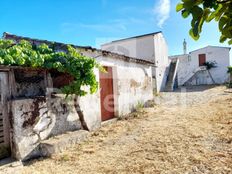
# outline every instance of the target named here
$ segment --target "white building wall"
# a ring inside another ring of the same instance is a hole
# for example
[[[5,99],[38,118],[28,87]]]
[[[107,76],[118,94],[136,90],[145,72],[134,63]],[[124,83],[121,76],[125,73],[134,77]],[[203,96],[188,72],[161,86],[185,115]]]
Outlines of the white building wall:
[[[153,35],[150,35],[146,36],[137,38],[133,38],[122,40],[117,41],[105,44],[100,47],[104,50],[124,55],[131,57],[143,59],[151,61],[155,62],[154,61],[154,37]]]
[[[230,49],[222,47],[214,47],[208,46],[208,47],[197,50],[190,53],[191,57],[192,64],[193,68],[195,68],[199,66],[199,62],[198,57],[199,54],[206,54],[206,61],[214,61],[217,63],[216,68],[212,68],[210,71],[215,82],[219,84],[222,84],[228,81],[229,75],[227,72],[227,68],[230,64],[230,55],[229,53]]]
[[[170,57],[170,59],[179,59],[179,63],[177,69],[177,76],[178,84],[179,86],[183,85],[186,81],[184,80],[187,80],[186,77],[188,78],[189,75],[190,79],[192,74],[193,74],[194,70],[194,66],[191,65],[190,57],[191,56],[187,54],[185,55],[181,55]]]
[[[155,67],[153,70],[153,75],[155,76],[156,80],[156,88],[157,92],[162,91],[165,89],[167,77],[168,75],[169,62],[168,57],[168,47],[164,37],[160,32],[160,34],[156,34],[154,37],[154,41],[155,59],[154,57],[155,63]]]
[[[100,56],[96,60],[103,66],[108,66],[113,67],[113,81],[115,108],[115,116],[120,117],[125,115],[131,112],[135,109],[138,104],[145,104],[148,100],[153,100],[152,73],[152,69],[150,65],[141,64],[129,62],[113,58]],[[96,57],[97,54],[92,52],[84,52],[85,55],[93,57]]]
[[[53,136],[65,133],[66,132],[81,129],[81,124],[73,104],[73,100],[67,101],[64,95],[57,94],[55,98],[53,96],[52,100],[46,98],[40,99],[24,99],[11,101],[13,125],[12,142],[13,140],[14,147],[12,151],[14,157],[19,160],[26,160],[41,155],[39,145],[41,141]],[[150,65],[129,62],[111,57],[100,56],[96,60],[103,66],[108,66],[113,67],[113,80],[115,117],[122,117],[134,110],[138,104],[144,104],[150,100],[153,100],[152,81],[152,70]],[[101,127],[101,112],[100,89],[94,94],[89,94],[80,98],[80,107],[84,114],[84,119],[87,124],[87,126],[91,131]],[[81,51],[85,56],[97,57],[100,53],[89,51]],[[38,103],[38,115],[29,115],[33,113],[37,103]],[[99,81],[99,70],[95,69],[96,79]],[[30,117],[34,117],[32,121]]]
[[[158,34],[143,36],[144,37],[132,38],[117,41],[102,45],[102,49],[105,50],[110,51],[128,56],[137,58],[151,61],[155,63],[156,67],[153,68],[153,75],[156,91],[156,92],[163,91],[165,87],[166,83],[167,76],[169,63],[168,56],[168,47],[164,37],[162,33],[156,33]]]
[[[189,54],[185,55],[171,56],[170,59],[177,58],[179,59],[179,64],[177,73],[178,81],[178,85],[180,86],[182,85],[188,80],[192,77],[199,68],[199,54],[206,54],[206,60],[207,62],[211,62],[215,61],[217,63],[216,68],[211,68],[210,72],[214,80],[217,84],[222,84],[228,81],[229,75],[227,72],[227,67],[230,66],[230,49],[226,47],[219,47],[210,46],[194,51]],[[200,79],[199,80],[195,79],[190,79],[192,80],[191,84],[213,84],[213,82],[210,77],[208,73],[198,73],[196,77]]]
[[[152,72],[150,67],[136,67],[132,65],[128,67],[122,66],[118,66],[117,69],[117,74],[118,78],[117,89],[116,97],[118,100],[118,111],[119,115],[124,115],[129,113],[135,109],[138,104],[143,104],[147,102],[148,100],[152,100],[153,99],[152,76]]]

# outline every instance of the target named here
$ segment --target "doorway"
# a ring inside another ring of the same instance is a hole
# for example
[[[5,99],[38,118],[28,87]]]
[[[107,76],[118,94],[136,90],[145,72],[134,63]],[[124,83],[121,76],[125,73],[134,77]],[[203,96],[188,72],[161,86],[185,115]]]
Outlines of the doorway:
[[[108,120],[113,119],[115,115],[114,112],[114,103],[113,86],[113,76],[112,67],[108,67],[106,66],[103,68],[107,71],[104,73],[105,72],[100,72],[100,90],[101,108],[101,117],[102,121],[104,121]]]

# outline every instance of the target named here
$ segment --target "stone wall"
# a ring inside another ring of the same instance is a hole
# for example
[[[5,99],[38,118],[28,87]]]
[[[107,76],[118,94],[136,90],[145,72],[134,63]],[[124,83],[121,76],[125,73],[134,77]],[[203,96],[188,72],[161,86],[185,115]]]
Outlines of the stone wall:
[[[39,96],[45,96],[46,90],[44,75],[44,70],[35,70],[29,69],[31,70],[25,69],[14,69],[15,85],[15,96],[13,97],[20,98],[25,98]]]
[[[44,70],[35,70],[30,69],[29,71],[19,70],[19,72],[12,73],[10,77],[11,81],[10,89],[12,98],[9,102],[10,119],[11,127],[11,142],[12,156],[18,159],[25,160],[40,155],[40,142],[50,137],[62,134],[68,131],[72,131],[81,129],[81,124],[75,108],[73,100],[67,101],[63,95],[59,95],[59,89],[74,79],[66,74]],[[75,46],[83,55],[95,58],[101,65],[113,67],[113,84],[115,117],[121,117],[133,111],[137,105],[145,104],[148,101],[153,99],[152,80],[152,62],[139,59],[135,59],[122,55],[87,47],[81,47]],[[101,126],[101,113],[100,88],[95,94],[86,96],[80,98],[80,106],[83,111],[84,117],[88,130],[93,131]],[[54,48],[58,51],[66,51],[67,45],[60,43],[55,43],[47,41],[27,38],[11,35],[4,33],[4,39],[12,39],[18,42],[23,39],[28,40],[34,44],[46,43]],[[140,50],[140,54],[145,53],[145,58],[149,54],[154,58],[154,38],[149,38],[149,43],[140,38],[137,46]],[[96,80],[99,80],[99,71],[95,69]],[[152,53],[143,50],[148,45]],[[52,98],[47,96],[53,92]],[[165,49],[162,51],[167,51],[165,42]],[[162,63],[164,59],[159,62]]]
[[[35,157],[40,156],[40,143],[48,138],[71,131],[80,130],[81,128],[81,124],[74,106],[73,100],[66,100],[63,94],[53,94],[51,98],[47,96],[33,97],[33,95],[28,98],[17,98],[10,101],[11,119],[12,155],[15,159],[26,160]],[[135,110],[136,106],[146,103],[148,101],[153,99],[152,84],[152,71],[151,66],[127,62],[106,57],[99,57],[97,60],[101,65],[113,67],[113,78],[115,109],[115,117],[121,117]],[[80,106],[84,114],[84,119],[90,131],[98,129],[101,125],[101,113],[100,88],[95,94],[91,95],[89,94],[79,99]],[[96,78],[99,80],[99,71],[95,69]],[[93,52],[90,56],[94,57]],[[37,82],[33,85],[36,86]],[[46,94],[49,91],[45,91]]]
[[[68,101],[64,97],[60,96],[55,97],[50,99],[43,97],[39,97],[32,99],[28,99],[14,100],[11,102],[12,118],[12,142],[13,156],[19,159],[25,160],[30,158],[35,157],[40,155],[39,150],[39,146],[40,142],[53,136],[57,135],[62,134],[68,131],[72,131],[81,129],[81,124],[80,122],[72,101]],[[91,125],[91,120],[87,118],[88,124],[92,128],[97,126],[96,122],[92,123],[95,125]],[[83,100],[81,106],[85,105]],[[87,113],[86,116],[90,116]]]

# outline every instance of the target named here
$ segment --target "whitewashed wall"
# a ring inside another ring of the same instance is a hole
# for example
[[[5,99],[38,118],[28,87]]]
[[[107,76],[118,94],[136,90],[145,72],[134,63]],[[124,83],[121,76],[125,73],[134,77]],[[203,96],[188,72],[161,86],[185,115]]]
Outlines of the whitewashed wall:
[[[168,47],[164,37],[162,33],[156,33],[158,34],[143,36],[143,37],[124,39],[126,40],[121,40],[102,45],[102,49],[105,50],[110,51],[128,56],[146,60],[148,60],[155,63],[156,67],[153,68],[153,76],[155,81],[155,85],[156,91],[157,92],[163,91],[165,88],[168,70],[169,63],[168,56]]]
[[[227,68],[230,64],[230,53],[229,55],[230,49],[222,47],[214,47],[208,46],[208,47],[197,50],[190,53],[191,57],[191,63],[193,67],[194,68],[198,66],[199,66],[198,57],[199,54],[206,54],[206,61],[216,61],[217,65],[217,67],[210,70],[211,73],[216,83],[221,84],[226,82],[227,80],[228,82],[229,75],[227,72]]]
[[[148,100],[152,100],[153,99],[152,76],[151,68],[147,67],[136,67],[132,65],[129,67],[119,66],[117,67],[118,85],[118,91],[117,95],[119,116],[120,115],[122,116],[129,113],[134,110],[139,103],[141,104],[145,104]]]
[[[49,138],[69,131],[73,131],[81,129],[81,124],[75,108],[73,100],[66,101],[64,95],[57,94],[51,98],[48,96],[37,97],[37,94],[30,99],[29,98],[11,99],[8,104],[11,108],[11,144],[13,157],[19,160],[25,160],[40,155],[40,142]],[[79,47],[81,53],[92,58],[96,58],[99,63],[104,66],[111,66],[113,69],[113,77],[115,116],[117,117],[121,117],[133,111],[136,107],[138,105],[144,104],[150,100],[153,100],[152,79],[152,69],[151,64],[139,63],[128,58],[126,59],[122,56],[111,54],[107,57],[104,52],[95,49]],[[94,94],[85,96],[80,98],[80,105],[84,115],[84,119],[86,122],[89,130],[95,130],[101,126],[101,112],[100,89]],[[138,48],[134,54],[141,56],[143,53],[145,57],[149,57],[150,53],[154,51],[154,43],[153,38],[146,38],[144,41],[141,37],[132,48]],[[12,36],[8,37],[18,41],[22,39],[22,37]],[[45,41],[33,40],[34,44],[40,44]],[[64,44],[58,44],[57,49],[61,51]],[[99,80],[99,71],[95,69],[96,78]],[[121,46],[119,51],[125,51]],[[154,53],[150,55],[154,58]],[[132,54],[131,57],[137,57]]]
[[[161,33],[154,35],[154,49],[155,59],[154,57],[155,65],[156,66],[153,70],[153,74],[155,75],[157,88],[157,92],[163,91],[165,88],[167,78],[168,74],[169,63],[168,56],[168,47],[164,37]]]
[[[121,40],[109,43],[101,46],[102,49],[105,50],[120,54],[125,55],[131,57],[143,59],[151,61],[154,61],[154,36],[152,35],[142,37],[129,39]]]
[[[44,97],[36,99],[29,99],[11,100],[12,120],[13,125],[12,130],[12,138],[13,156],[20,160],[24,160],[39,156],[40,152],[39,144],[44,140],[50,137],[70,131],[81,129],[81,125],[73,104],[73,100],[67,101],[65,100],[63,95],[59,95],[54,98],[46,98]],[[153,100],[152,81],[152,70],[150,65],[146,65],[129,62],[114,58],[100,56],[96,59],[101,65],[113,67],[113,80],[115,108],[115,117],[121,117],[133,111],[138,104],[145,104],[148,100]],[[85,96],[80,98],[80,105],[85,117],[84,118],[90,131],[101,127],[101,112],[100,89],[94,94]],[[86,51],[82,51],[85,56],[98,57],[98,52]],[[96,77],[99,81],[99,71],[95,70]]]
[[[185,55],[181,55],[170,57],[170,59],[179,59],[179,63],[177,69],[177,76],[178,84],[179,86],[183,85],[186,81],[187,79],[188,81],[188,75],[190,79],[193,74],[194,70],[194,69],[191,64],[190,57],[191,56],[187,54]]]
[[[115,112],[116,116],[120,117],[133,111],[138,104],[145,104],[148,100],[153,100],[152,73],[152,69],[150,65],[128,62],[116,58],[104,57],[101,56],[96,59],[101,65],[105,66],[109,66],[113,68],[113,82],[115,106]],[[91,52],[83,52],[86,56],[97,57],[97,53]]]
[[[173,56],[169,58],[178,58],[179,60],[178,73],[177,71],[178,79],[178,85],[182,85],[186,82],[190,79],[191,83],[190,84],[200,85],[201,84],[212,84],[213,82],[210,77],[208,73],[201,72],[196,75],[196,79],[191,78],[193,74],[195,74],[196,70],[199,69],[199,62],[198,55],[201,54],[206,54],[206,61],[214,61],[217,63],[216,68],[212,68],[210,71],[214,80],[217,84],[222,84],[228,81],[229,75],[227,72],[227,67],[230,66],[230,49],[226,47],[220,47],[208,46],[206,47],[192,52],[191,51],[189,55],[183,55]]]

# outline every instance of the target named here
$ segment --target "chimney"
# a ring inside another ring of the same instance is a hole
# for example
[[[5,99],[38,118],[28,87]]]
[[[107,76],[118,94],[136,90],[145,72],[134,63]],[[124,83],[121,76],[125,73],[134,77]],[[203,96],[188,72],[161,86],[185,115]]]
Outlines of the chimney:
[[[183,53],[186,54],[187,54],[187,43],[185,39],[184,38],[183,47]]]

